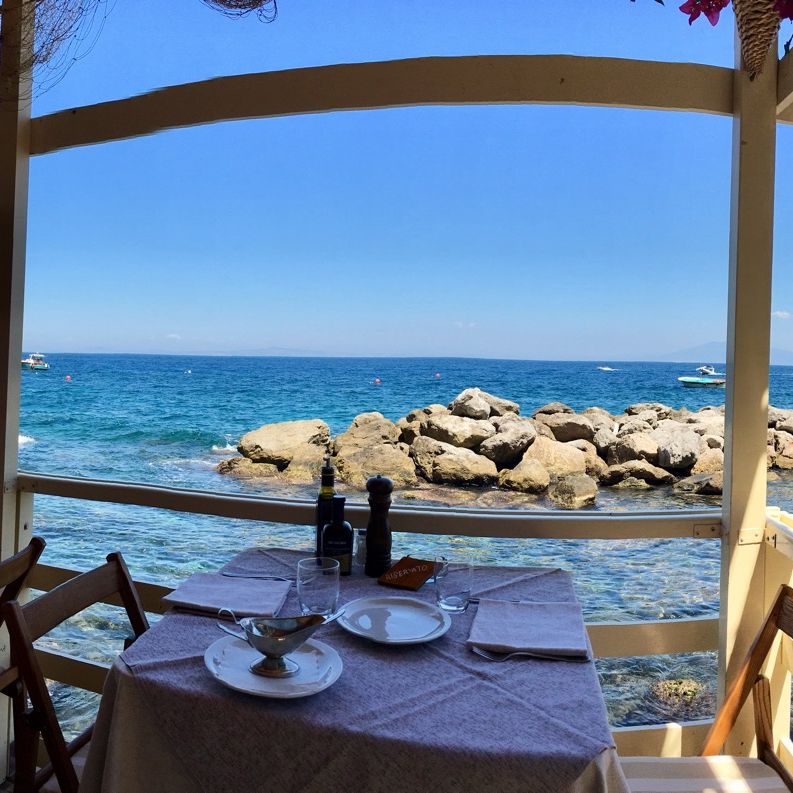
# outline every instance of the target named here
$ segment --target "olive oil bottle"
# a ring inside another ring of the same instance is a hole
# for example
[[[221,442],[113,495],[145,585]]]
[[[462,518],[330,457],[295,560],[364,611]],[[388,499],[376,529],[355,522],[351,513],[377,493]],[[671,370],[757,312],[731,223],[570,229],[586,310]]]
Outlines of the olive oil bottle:
[[[321,483],[317,501],[316,512],[316,557],[323,556],[322,535],[324,526],[332,521],[332,505],[335,494],[335,470],[330,460],[330,456],[326,456],[321,471]]]
[[[341,575],[350,575],[352,569],[353,531],[351,525],[344,520],[344,509],[346,500],[344,496],[334,495],[332,501],[332,520],[324,526],[322,534],[322,555],[339,560]]]

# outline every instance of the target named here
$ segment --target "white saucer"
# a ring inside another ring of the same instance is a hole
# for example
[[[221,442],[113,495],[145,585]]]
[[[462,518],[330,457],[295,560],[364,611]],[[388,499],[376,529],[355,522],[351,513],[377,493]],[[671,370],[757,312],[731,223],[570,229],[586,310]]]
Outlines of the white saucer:
[[[204,659],[206,667],[217,680],[232,689],[255,696],[282,699],[305,697],[320,692],[334,683],[341,674],[343,667],[341,658],[333,648],[315,639],[309,639],[299,648],[288,656],[300,665],[299,671],[291,677],[279,678],[265,677],[252,673],[249,669],[251,663],[263,657],[244,641],[227,635],[214,642],[205,652]]]
[[[340,626],[352,633],[379,643],[404,645],[429,642],[445,634],[451,626],[451,617],[434,605],[421,600],[405,597],[383,596],[372,596],[358,599],[344,605],[344,613],[336,620]]]

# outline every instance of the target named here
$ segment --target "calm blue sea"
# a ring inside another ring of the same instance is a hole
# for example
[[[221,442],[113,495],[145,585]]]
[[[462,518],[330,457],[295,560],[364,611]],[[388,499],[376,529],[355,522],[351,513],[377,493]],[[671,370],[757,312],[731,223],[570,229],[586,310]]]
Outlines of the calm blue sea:
[[[269,421],[321,417],[334,432],[343,430],[357,413],[376,410],[395,420],[410,410],[434,402],[446,403],[466,387],[476,386],[519,402],[525,415],[546,402],[561,400],[579,410],[594,404],[618,413],[635,401],[654,401],[694,409],[723,402],[724,391],[684,389],[675,378],[694,373],[695,364],[599,362],[548,362],[439,358],[389,359],[293,358],[51,354],[49,373],[22,372],[20,468],[30,471],[238,492],[252,487],[215,473],[216,463],[233,453],[239,435]],[[715,542],[686,540],[638,541],[461,540],[403,535],[395,537],[396,552],[426,553],[464,543],[481,562],[552,564],[572,571],[587,619],[671,618],[715,613],[718,601],[718,548]],[[48,542],[46,561],[86,569],[101,562],[108,550],[122,550],[136,578],[172,583],[194,571],[214,568],[238,551],[253,544],[311,547],[311,529],[189,515],[134,507],[37,496],[35,504],[35,528]],[[635,723],[671,715],[662,703],[654,702],[648,687],[652,675],[693,677],[711,683],[714,659],[701,655],[599,663],[613,723]],[[657,509],[719,504],[718,498],[675,497],[667,490],[644,496],[603,493],[599,509]],[[793,367],[771,368],[771,401],[775,406],[793,408]],[[793,480],[786,478],[769,485],[769,502],[793,510]],[[603,372],[598,366],[611,366],[617,371]]]

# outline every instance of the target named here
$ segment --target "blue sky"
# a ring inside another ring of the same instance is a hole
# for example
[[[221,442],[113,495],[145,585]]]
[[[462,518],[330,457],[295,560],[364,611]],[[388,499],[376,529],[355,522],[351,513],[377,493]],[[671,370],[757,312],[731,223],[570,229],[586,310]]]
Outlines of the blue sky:
[[[448,355],[564,359],[645,359],[725,337],[731,120],[700,115],[589,108],[493,106],[400,109],[218,124],[48,155],[32,161],[24,346],[49,351],[216,353],[280,349],[342,355]],[[229,20],[195,0],[116,0],[94,49],[34,104],[34,115],[214,76],[303,66],[430,55],[566,53],[731,64],[733,19],[728,11],[716,29],[701,20],[691,28],[674,4],[663,7],[649,0],[569,0],[562,15],[543,3],[406,0],[402,2],[280,0],[278,21]],[[793,201],[791,129],[779,128],[774,346],[793,350],[793,284],[789,266],[793,231],[787,223]]]

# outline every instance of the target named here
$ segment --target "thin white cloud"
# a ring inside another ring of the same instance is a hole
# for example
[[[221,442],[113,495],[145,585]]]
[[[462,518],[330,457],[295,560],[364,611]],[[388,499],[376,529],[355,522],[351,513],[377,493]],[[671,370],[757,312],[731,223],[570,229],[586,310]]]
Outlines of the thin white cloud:
[[[791,312],[784,310],[775,310],[777,311],[772,311],[771,316],[777,319],[787,320],[791,318]]]
[[[167,335],[166,333],[166,338],[176,340],[181,340],[181,335],[176,333],[168,333]]]

